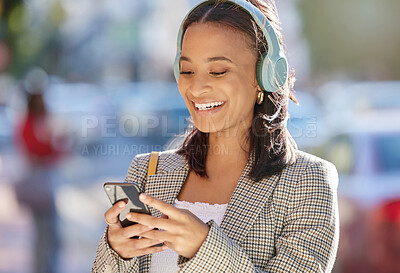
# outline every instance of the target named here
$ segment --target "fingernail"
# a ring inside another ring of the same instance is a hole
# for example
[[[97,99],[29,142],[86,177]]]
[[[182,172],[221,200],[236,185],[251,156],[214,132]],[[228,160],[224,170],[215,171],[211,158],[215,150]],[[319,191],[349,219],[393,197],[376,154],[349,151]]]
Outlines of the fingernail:
[[[153,229],[153,227],[149,226],[146,227],[151,230]]]
[[[162,250],[164,250],[168,249],[168,245],[167,247],[165,244],[162,246]]]
[[[127,219],[131,219],[132,218],[131,214],[127,214],[126,217]]]
[[[121,208],[122,208],[126,205],[125,202],[120,202],[118,206]]]
[[[146,198],[146,194],[142,193],[141,193],[139,197],[141,200],[145,200]]]

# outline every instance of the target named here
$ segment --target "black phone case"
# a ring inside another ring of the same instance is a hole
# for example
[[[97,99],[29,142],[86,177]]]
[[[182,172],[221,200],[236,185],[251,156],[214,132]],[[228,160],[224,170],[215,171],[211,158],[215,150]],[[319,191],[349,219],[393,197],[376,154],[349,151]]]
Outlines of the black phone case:
[[[131,182],[119,183],[109,182],[104,184],[104,189],[110,201],[113,205],[121,200],[125,200],[127,203],[125,209],[120,213],[119,218],[122,226],[124,227],[136,224],[135,222],[132,222],[126,219],[126,214],[130,212],[144,213],[151,215],[150,211],[149,211],[148,207],[139,200],[139,196],[140,192],[138,187],[135,183]]]

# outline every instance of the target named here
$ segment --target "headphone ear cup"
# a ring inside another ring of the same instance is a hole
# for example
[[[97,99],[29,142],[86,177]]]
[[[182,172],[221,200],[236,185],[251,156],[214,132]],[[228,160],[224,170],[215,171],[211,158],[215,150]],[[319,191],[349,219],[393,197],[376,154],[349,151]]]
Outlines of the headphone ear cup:
[[[180,54],[177,53],[176,56],[174,64],[174,75],[176,82],[178,82],[180,73]]]
[[[264,52],[257,62],[257,80],[260,87],[264,90],[268,92],[273,92],[276,90],[274,85],[271,85],[272,82],[271,79],[273,77],[271,69],[271,62],[266,52]]]
[[[274,61],[273,64],[273,83],[277,90],[283,87],[286,83],[288,79],[288,66],[287,59],[284,57],[280,57]]]
[[[257,60],[256,69],[256,76],[258,84],[262,90],[269,91],[266,87],[267,87],[264,83],[265,76],[264,75],[264,68],[263,68],[265,60],[266,54],[264,54]]]
[[[287,72],[288,66],[286,58],[279,56],[276,60],[272,60],[268,57],[267,53],[263,53],[263,55],[258,59],[256,71],[257,75],[257,79],[258,83],[262,89],[268,92],[274,92],[278,90],[283,87],[287,80],[288,76]]]

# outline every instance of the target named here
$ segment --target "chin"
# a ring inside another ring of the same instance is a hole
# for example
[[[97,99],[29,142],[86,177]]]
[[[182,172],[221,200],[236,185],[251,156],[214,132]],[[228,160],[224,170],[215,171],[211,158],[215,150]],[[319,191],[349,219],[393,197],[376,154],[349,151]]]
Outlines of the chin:
[[[222,128],[215,128],[215,126],[205,125],[207,126],[201,126],[201,125],[199,126],[195,123],[196,128],[201,132],[204,133],[221,133],[223,132]]]
[[[197,119],[199,118],[193,119],[193,116],[192,118],[193,122],[197,129],[200,131],[204,133],[215,133],[221,130],[220,126],[214,122],[211,121],[207,119]]]

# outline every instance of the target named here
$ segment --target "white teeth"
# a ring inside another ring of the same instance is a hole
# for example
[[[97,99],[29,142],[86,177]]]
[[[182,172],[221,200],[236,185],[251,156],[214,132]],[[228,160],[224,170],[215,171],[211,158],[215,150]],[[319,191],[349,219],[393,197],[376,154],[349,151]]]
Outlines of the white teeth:
[[[218,102],[214,102],[202,104],[195,103],[195,107],[199,109],[200,110],[207,110],[215,107],[218,106],[222,105],[225,102],[219,101]]]

